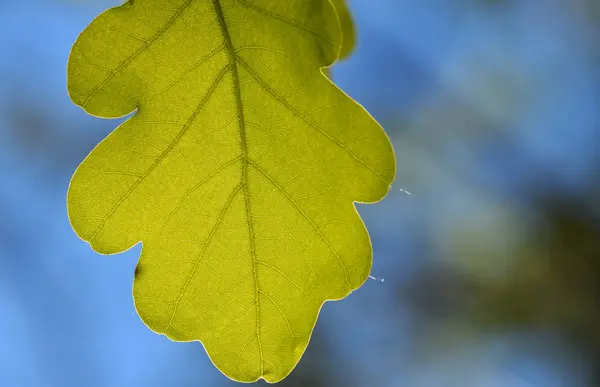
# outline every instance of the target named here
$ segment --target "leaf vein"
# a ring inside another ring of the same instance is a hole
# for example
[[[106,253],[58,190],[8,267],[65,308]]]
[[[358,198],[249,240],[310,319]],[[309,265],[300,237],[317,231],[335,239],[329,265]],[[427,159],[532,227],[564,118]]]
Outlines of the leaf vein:
[[[263,261],[257,261],[258,264],[270,268],[278,273],[283,277],[295,287],[303,293],[305,297],[309,298],[308,294],[288,276],[282,271],[275,266],[269,264]]]
[[[295,336],[291,327],[289,320],[286,315],[281,308],[274,299],[265,292],[263,291],[259,291],[262,295],[266,297],[275,307],[284,319],[286,323],[288,330],[290,333],[292,339],[296,337]]]
[[[232,317],[224,327],[219,333],[217,336],[216,341],[217,339],[216,351],[217,353],[220,346],[221,338],[222,336],[233,323],[240,317],[248,311],[251,307],[255,305],[256,301],[254,299],[252,302],[245,307],[244,308],[241,312]]]
[[[95,95],[119,72],[123,69],[136,58],[172,26],[182,13],[194,0],[186,0],[186,1],[167,22],[162,28],[158,29],[156,33],[131,56],[124,61],[108,75],[106,79],[95,89],[91,93],[82,104],[84,108]]]
[[[168,216],[160,231],[162,233],[167,226],[170,221],[175,214],[188,197],[202,186],[228,167],[234,164],[242,158],[239,156],[231,160],[220,167],[215,171],[208,176],[203,179],[188,190],[182,197],[172,212]]]
[[[250,204],[250,194],[248,188],[248,152],[244,114],[241,96],[241,89],[239,77],[237,69],[237,55],[230,35],[222,8],[219,0],[213,0],[214,9],[218,19],[220,28],[224,42],[228,52],[230,64],[229,68],[231,72],[233,80],[233,91],[235,96],[240,138],[240,142],[242,157],[242,183],[243,188],[246,213],[246,219],[248,227],[251,261],[254,278],[255,295],[256,309],[255,307],[256,318],[256,335],[258,343],[260,360],[260,375],[264,375],[264,358],[260,330],[260,308],[259,293],[260,291],[258,278],[255,247],[254,232]]]
[[[341,258],[335,250],[329,241],[325,237],[321,231],[296,202],[276,181],[251,159],[249,159],[249,165],[253,166],[253,167],[277,188],[290,202],[311,226],[322,240],[326,244],[330,250],[334,255],[343,269],[346,283],[350,292],[352,288],[349,282],[347,271],[347,269]]]
[[[251,9],[263,14],[264,15],[275,19],[283,22],[300,29],[313,34],[319,37],[328,43],[336,47],[341,47],[340,44],[333,41],[329,38],[316,31],[297,22],[293,20],[287,18],[283,16],[262,8],[250,3],[246,0],[237,0],[241,5],[249,9]]]
[[[149,97],[141,100],[147,102],[159,97],[167,92],[193,71],[197,69],[205,62],[221,51],[225,46],[221,45],[211,52],[204,57],[199,60],[187,70],[181,74],[178,78],[173,81],[164,89],[157,93]]]
[[[151,173],[166,157],[177,144],[181,138],[191,126],[197,116],[208,100],[213,94],[223,77],[229,66],[225,66],[215,80],[199,104],[197,108],[188,121],[179,132],[175,138],[148,169],[117,202],[105,217],[96,230],[89,241],[91,244],[98,234],[105,225],[107,221],[124,202],[133,192]]]
[[[329,134],[314,123],[306,118],[303,114],[299,113],[295,108],[277,94],[245,61],[241,57],[237,57],[237,60],[259,84],[263,88],[272,96],[295,115],[311,127],[337,145],[350,155],[355,160],[367,168],[385,183],[389,184],[391,183],[380,174],[377,170],[355,154],[344,144]]]
[[[250,343],[257,335],[256,331],[244,344],[240,350],[236,361],[236,365],[239,372],[243,375],[245,379],[248,379],[247,375],[241,370],[240,366],[239,362],[240,363],[242,353],[245,349]]]
[[[196,257],[194,265],[175,303],[175,305],[168,324],[165,329],[165,335],[171,326],[177,311],[180,302],[185,293],[185,292],[197,270],[200,263],[204,257],[207,250],[226,213],[236,195],[242,187],[238,185],[229,196],[227,201],[220,213],[215,224],[212,229],[206,241],[200,254]]]

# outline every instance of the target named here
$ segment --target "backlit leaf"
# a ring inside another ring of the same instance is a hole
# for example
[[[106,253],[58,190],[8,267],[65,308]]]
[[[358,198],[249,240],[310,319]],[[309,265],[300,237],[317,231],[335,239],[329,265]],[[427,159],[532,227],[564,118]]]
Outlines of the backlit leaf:
[[[339,59],[343,59],[349,56],[352,52],[355,46],[355,36],[354,25],[352,17],[350,12],[346,4],[346,0],[331,0],[336,10],[340,23],[342,31],[342,45],[341,50],[339,55]]]
[[[74,173],[67,199],[70,221],[77,234],[100,253],[121,253],[142,240],[143,249],[135,274],[133,291],[137,312],[151,329],[178,341],[200,340],[217,367],[231,379],[248,382],[263,378],[270,382],[279,381],[291,372],[306,348],[320,309],[325,300],[341,299],[360,286],[369,274],[372,254],[369,238],[352,202],[375,202],[386,195],[396,170],[392,148],[384,132],[367,112],[330,82],[319,69],[334,62],[339,53],[341,37],[339,23],[331,3],[326,0],[136,0],[102,13],[80,36],[73,47],[68,66],[68,90],[73,101],[92,115],[109,118],[136,112],[93,150]]]

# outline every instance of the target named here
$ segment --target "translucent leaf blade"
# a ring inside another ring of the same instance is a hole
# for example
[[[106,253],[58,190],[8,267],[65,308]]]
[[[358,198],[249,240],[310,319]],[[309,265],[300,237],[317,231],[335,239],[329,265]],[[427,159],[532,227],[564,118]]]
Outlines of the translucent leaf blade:
[[[331,64],[338,56],[341,38],[338,18],[328,0],[272,2],[264,0],[138,0],[104,12],[80,35],[71,52],[68,73],[69,92],[73,100],[91,114],[108,118],[137,112],[99,144],[76,170],[69,189],[67,202],[70,220],[77,234],[100,253],[121,253],[142,240],[143,250],[136,272],[133,290],[137,312],[151,329],[178,341],[200,340],[217,367],[231,379],[248,382],[263,378],[270,382],[280,381],[292,371],[306,348],[319,311],[325,301],[343,298],[365,281],[370,270],[372,253],[368,235],[353,202],[374,202],[384,197],[393,179],[395,167],[393,152],[385,133],[369,114],[322,75],[320,69]]]

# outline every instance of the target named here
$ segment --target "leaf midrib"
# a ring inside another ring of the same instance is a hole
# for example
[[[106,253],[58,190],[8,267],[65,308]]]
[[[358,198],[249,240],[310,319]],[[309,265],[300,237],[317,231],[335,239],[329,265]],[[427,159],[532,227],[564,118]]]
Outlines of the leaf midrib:
[[[238,59],[237,54],[230,35],[222,8],[219,0],[213,0],[213,3],[226,49],[229,59],[229,69],[232,75],[233,84],[240,137],[240,141],[242,156],[242,184],[244,196],[247,223],[248,227],[252,270],[254,279],[255,301],[256,324],[255,333],[258,343],[260,359],[260,376],[264,375],[264,359],[260,331],[260,291],[257,272],[257,266],[254,231],[252,221],[250,202],[250,194],[248,188],[248,168],[249,164],[245,122],[241,94],[241,88],[239,76],[237,68]]]

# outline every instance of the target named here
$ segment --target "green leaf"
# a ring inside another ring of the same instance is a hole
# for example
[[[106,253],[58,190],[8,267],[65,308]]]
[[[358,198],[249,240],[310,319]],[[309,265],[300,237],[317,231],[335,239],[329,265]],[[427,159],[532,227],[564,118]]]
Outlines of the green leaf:
[[[343,37],[341,50],[339,55],[339,59],[343,59],[349,56],[352,52],[355,46],[356,41],[353,20],[350,12],[346,4],[346,0],[331,0],[334,6],[338,16],[340,23]]]
[[[142,240],[143,248],[133,284],[134,304],[143,321],[153,330],[177,341],[201,340],[216,367],[233,380],[248,382],[262,378],[275,383],[290,373],[305,350],[323,302],[343,298],[368,278],[372,255],[369,237],[352,202],[375,202],[385,196],[396,172],[393,150],[384,132],[365,110],[331,83],[319,69],[334,62],[340,50],[340,28],[334,9],[328,0],[137,0],[104,12],[80,35],[71,52],[68,69],[68,90],[73,101],[92,115],[109,118],[137,112],[97,146],[75,172],[67,195],[68,211],[73,229],[98,252],[108,254],[123,252]]]

